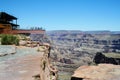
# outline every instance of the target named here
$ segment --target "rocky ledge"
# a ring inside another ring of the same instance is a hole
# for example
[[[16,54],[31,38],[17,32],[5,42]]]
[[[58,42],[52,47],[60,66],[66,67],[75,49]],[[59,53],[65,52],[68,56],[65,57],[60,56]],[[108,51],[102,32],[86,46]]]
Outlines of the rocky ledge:
[[[8,56],[0,57],[0,80],[57,80],[57,72],[58,72],[56,68],[51,64],[50,58],[49,54],[50,55],[49,51],[50,51],[48,47],[47,46],[49,45],[45,44],[47,45],[40,46],[37,48],[38,47],[33,48],[21,46],[17,46],[16,49],[16,54],[15,54],[11,56],[10,55]],[[10,53],[14,52],[15,46],[11,46],[7,45],[8,46],[2,45],[0,45],[0,49],[1,53],[8,53],[6,52]]]
[[[71,80],[120,80],[120,65],[106,64],[100,64],[97,66],[82,66],[77,69],[72,76]]]

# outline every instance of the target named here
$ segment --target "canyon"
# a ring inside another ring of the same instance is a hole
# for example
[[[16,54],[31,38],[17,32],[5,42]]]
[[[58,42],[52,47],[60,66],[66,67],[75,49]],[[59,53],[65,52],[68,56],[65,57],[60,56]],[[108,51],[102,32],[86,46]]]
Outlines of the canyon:
[[[85,65],[95,65],[94,59],[97,53],[100,52],[106,55],[106,56],[110,55],[110,57],[113,57],[113,55],[118,55],[114,57],[116,57],[120,58],[119,56],[120,54],[120,32],[101,31],[88,31],[70,30],[58,30],[54,31],[48,31],[47,33],[51,42],[51,48],[52,46],[51,53],[51,57],[53,60],[53,61],[57,66],[59,71],[59,75],[63,77],[65,77],[61,74],[65,73],[64,75],[69,77],[65,78],[67,77],[60,79],[63,80],[70,80],[70,77],[78,67]]]

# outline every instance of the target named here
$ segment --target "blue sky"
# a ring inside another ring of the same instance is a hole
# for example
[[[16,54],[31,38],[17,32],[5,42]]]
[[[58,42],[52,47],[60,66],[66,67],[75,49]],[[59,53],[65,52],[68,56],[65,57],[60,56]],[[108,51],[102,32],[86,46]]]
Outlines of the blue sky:
[[[13,15],[17,17],[18,19],[18,24],[19,24],[21,28],[29,28],[35,26],[37,26],[45,28],[47,30],[81,30],[85,31],[96,30],[107,30],[116,31],[120,31],[120,0],[0,0],[0,11],[3,11]]]

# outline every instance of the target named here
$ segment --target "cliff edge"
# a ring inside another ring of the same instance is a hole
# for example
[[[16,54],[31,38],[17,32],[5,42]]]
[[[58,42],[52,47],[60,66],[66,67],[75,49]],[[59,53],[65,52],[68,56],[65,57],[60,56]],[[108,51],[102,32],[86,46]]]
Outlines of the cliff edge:
[[[39,47],[39,51],[43,51],[44,53],[42,57],[40,59],[40,74],[34,76],[35,78],[35,80],[57,80],[57,74],[58,70],[50,63],[50,45],[48,44],[44,44],[44,46]]]

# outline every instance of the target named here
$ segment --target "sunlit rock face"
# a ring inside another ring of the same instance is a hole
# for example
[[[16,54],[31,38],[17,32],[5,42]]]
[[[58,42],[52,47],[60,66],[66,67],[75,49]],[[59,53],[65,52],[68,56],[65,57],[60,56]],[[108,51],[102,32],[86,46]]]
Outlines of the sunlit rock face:
[[[119,74],[120,76],[120,66],[119,65],[107,64],[100,64],[97,66],[82,66],[75,70],[74,74],[72,76],[71,80],[119,80],[120,78]]]

